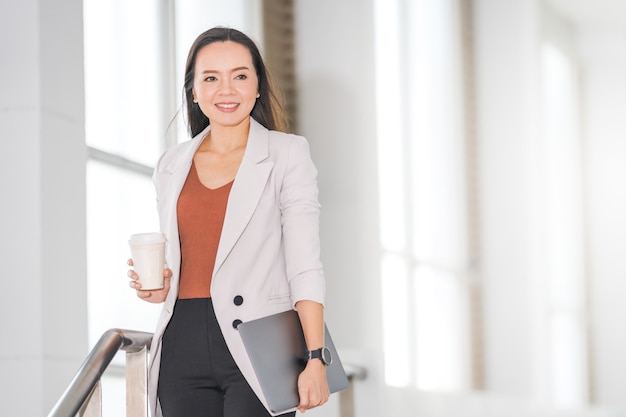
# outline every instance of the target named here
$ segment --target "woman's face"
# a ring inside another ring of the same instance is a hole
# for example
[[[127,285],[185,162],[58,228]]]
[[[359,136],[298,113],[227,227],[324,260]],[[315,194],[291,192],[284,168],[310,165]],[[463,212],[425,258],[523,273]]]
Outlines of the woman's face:
[[[224,42],[215,42],[204,47],[197,53],[195,67],[195,76],[193,84],[193,95],[201,110],[208,118],[212,126],[232,127],[241,125],[244,121],[247,122],[258,96],[258,80],[249,50],[244,46],[235,42],[228,41]]]

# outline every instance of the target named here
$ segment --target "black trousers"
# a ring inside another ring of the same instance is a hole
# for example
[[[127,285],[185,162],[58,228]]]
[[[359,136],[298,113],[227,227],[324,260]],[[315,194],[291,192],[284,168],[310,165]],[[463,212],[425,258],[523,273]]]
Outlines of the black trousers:
[[[163,336],[161,362],[158,386],[158,395],[164,417],[266,417],[270,415],[252,390],[234,361],[227,347],[216,319],[211,298],[200,298],[198,299],[181,299],[177,300],[172,318]],[[295,412],[282,414],[286,417],[295,417]]]

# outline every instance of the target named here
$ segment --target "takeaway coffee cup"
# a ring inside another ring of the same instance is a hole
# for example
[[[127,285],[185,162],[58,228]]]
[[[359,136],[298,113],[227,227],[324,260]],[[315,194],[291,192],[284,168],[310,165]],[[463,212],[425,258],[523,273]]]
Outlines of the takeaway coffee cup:
[[[165,250],[166,238],[163,233],[143,233],[130,235],[129,244],[133,261],[134,269],[138,276],[138,281],[141,285],[141,290],[151,290],[163,288],[163,272],[165,260]]]

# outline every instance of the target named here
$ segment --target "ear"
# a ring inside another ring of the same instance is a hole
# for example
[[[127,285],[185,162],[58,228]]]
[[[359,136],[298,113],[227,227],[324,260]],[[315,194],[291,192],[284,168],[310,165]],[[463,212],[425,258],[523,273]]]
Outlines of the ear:
[[[192,95],[194,104],[195,103],[197,103],[197,97],[196,99],[195,89],[192,89]]]

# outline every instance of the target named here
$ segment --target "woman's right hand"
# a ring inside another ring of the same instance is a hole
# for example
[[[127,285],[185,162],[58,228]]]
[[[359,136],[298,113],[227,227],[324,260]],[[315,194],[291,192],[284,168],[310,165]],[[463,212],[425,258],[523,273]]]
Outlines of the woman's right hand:
[[[141,285],[138,281],[139,277],[133,269],[129,270],[127,276],[132,279],[129,284],[131,288],[135,289],[138,297],[148,302],[155,303],[159,303],[164,302],[169,291],[170,287],[170,282],[172,275],[172,271],[168,268],[164,268],[163,277],[164,275],[164,286],[162,289],[154,290],[141,290]],[[127,264],[132,267],[133,263],[132,259],[128,259]]]

